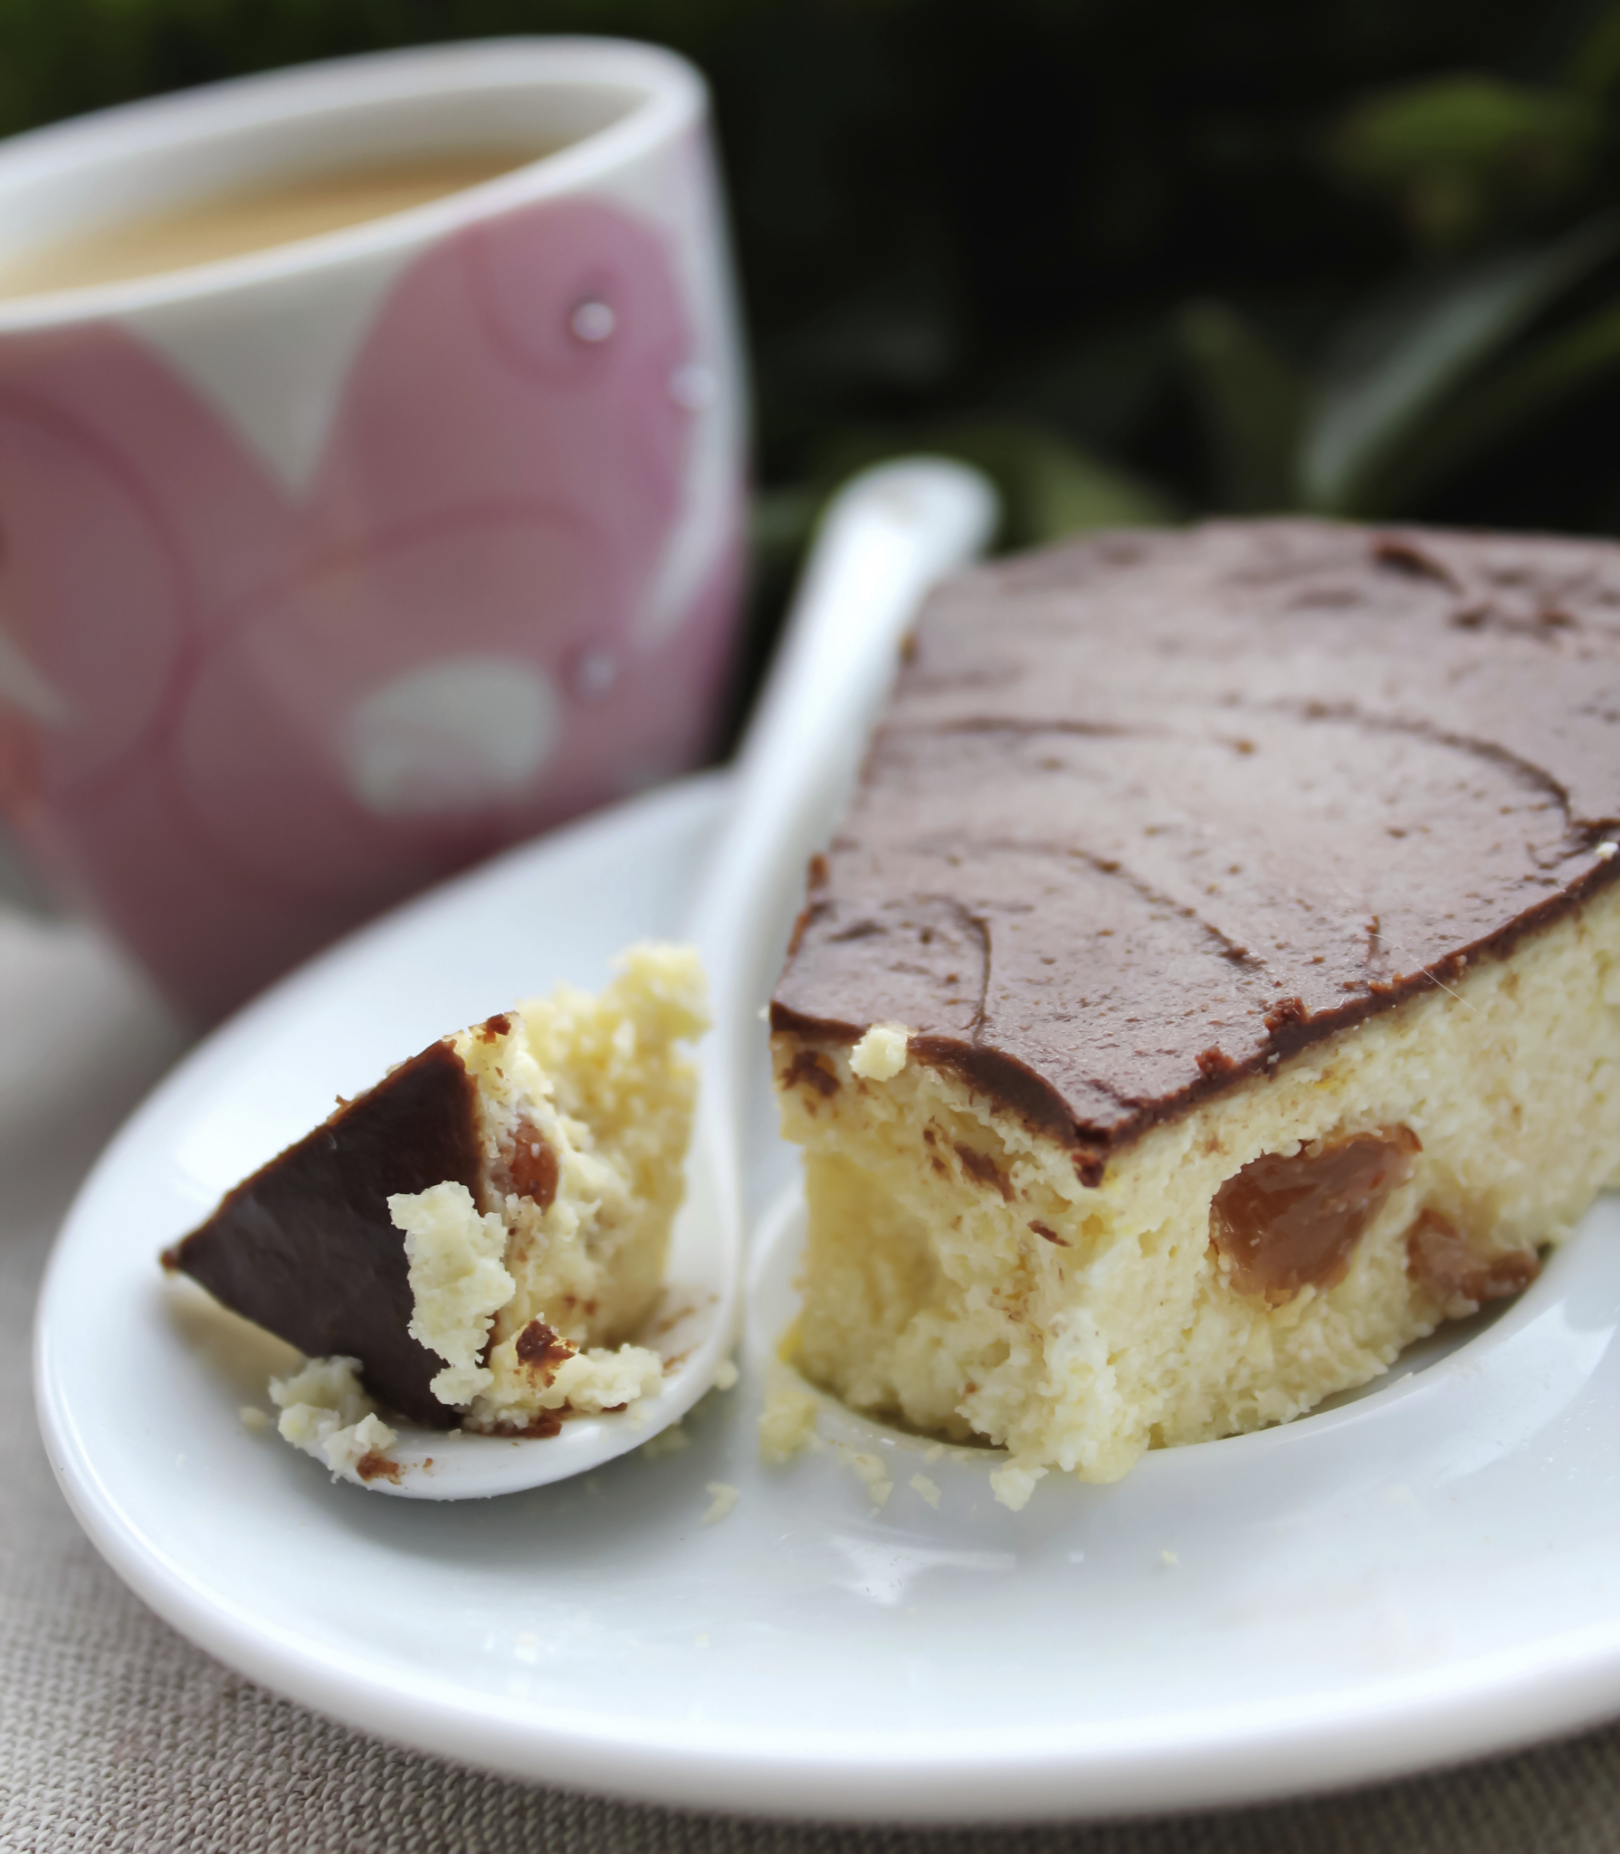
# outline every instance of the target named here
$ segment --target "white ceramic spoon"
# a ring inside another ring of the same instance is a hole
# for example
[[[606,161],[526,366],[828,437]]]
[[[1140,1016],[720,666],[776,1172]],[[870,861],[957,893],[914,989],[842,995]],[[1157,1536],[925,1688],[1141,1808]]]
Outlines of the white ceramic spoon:
[[[573,1419],[553,1438],[521,1440],[403,1428],[390,1454],[403,1469],[397,1482],[373,1480],[372,1490],[406,1498],[458,1499],[517,1491],[569,1478],[636,1448],[685,1414],[710,1387],[738,1336],[743,1272],[742,1144],[747,1079],[761,1034],[758,1018],[782,954],[784,925],[799,905],[805,862],[843,805],[869,726],[891,680],[901,635],[928,586],[981,551],[996,524],[996,497],[982,475],[944,459],[916,459],[880,466],[852,480],[826,512],[768,681],[736,760],[732,803],[687,926],[710,978],[715,1025],[704,1046],[700,1103],[685,1204],[675,1230],[658,1347],[673,1363],[658,1394],[625,1413]]]

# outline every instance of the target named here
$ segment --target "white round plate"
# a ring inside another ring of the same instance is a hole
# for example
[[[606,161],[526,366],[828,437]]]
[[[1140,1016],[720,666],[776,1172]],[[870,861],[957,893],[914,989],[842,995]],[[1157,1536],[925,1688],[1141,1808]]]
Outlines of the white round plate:
[[[131,1119],[86,1186],[62,1234],[39,1310],[37,1387],[42,1426],[61,1483],[94,1541],[129,1584],[176,1627],[244,1673],[345,1721],[436,1753],[567,1786],[744,1812],[923,1820],[1072,1817],[1249,1800],[1394,1773],[1523,1743],[1620,1709],[1620,1219],[1610,1198],[1504,1316],[1367,1395],[1277,1431],[1152,1456],[1116,1487],[1045,1479],[1020,1515],[994,1504],[985,1451],[945,1452],[826,1408],[823,1451],[771,1469],[757,1459],[756,1420],[774,1341],[791,1308],[792,1202],[766,1219],[755,1251],[742,1382],[687,1417],[682,1450],[632,1454],[583,1479],[496,1500],[441,1505],[374,1498],[242,1422],[272,1352],[162,1281],[155,1256],[231,1183],[407,1052],[561,978],[594,985],[625,941],[678,930],[723,788],[692,781],[520,852],[403,910],[292,977],[201,1046]],[[753,1195],[782,1189],[781,1154],[761,1133]],[[878,1507],[854,1454],[874,1455],[893,1490]]]

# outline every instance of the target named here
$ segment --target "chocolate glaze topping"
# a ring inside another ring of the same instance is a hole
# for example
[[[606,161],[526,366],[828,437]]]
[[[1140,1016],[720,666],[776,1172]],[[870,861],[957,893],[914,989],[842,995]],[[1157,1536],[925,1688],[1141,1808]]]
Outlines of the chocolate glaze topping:
[[[222,1303],[313,1356],[346,1355],[360,1359],[363,1379],[373,1395],[418,1425],[448,1429],[458,1414],[433,1396],[429,1384],[444,1362],[407,1333],[414,1307],[402,1234],[391,1222],[386,1199],[393,1194],[414,1194],[443,1181],[459,1182],[480,1197],[480,1157],[475,1117],[475,1084],[451,1046],[437,1041],[233,1189],[205,1223],[164,1254],[164,1264],[192,1276]]]
[[[907,1024],[914,1058],[946,1067],[1073,1148],[1082,1178],[1099,1181],[1109,1155],[1159,1121],[1420,990],[1445,982],[1576,907],[1620,871],[1620,544],[1272,521],[1103,536],[959,575],[927,604],[848,818],[811,875],[811,891],[772,1008],[772,1026],[818,1042],[851,1042],[877,1021]]]

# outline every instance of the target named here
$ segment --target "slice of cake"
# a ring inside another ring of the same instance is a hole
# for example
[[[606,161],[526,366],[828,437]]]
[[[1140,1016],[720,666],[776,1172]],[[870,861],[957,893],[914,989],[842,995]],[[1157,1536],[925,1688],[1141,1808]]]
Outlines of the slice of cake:
[[[1412,1339],[1526,1285],[1620,1163],[1620,546],[1281,521],[1104,537],[968,573],[936,593],[920,621],[852,809],[812,881],[771,1016],[783,1128],[804,1150],[810,1227],[795,1362],[854,1407],[940,1436],[1006,1446],[999,1491],[1015,1505],[1049,1467],[1109,1481],[1148,1450],[1280,1423],[1383,1371]]]
[[[380,1406],[419,1426],[552,1434],[566,1411],[619,1408],[658,1387],[663,1360],[630,1343],[658,1301],[692,1120],[697,1070],[680,1046],[705,1028],[703,975],[691,949],[643,944],[630,950],[600,997],[565,988],[430,1045],[229,1193],[206,1223],[164,1254],[164,1266],[187,1273],[227,1306],[292,1343],[314,1363],[274,1388],[284,1436],[355,1479],[386,1470]]]

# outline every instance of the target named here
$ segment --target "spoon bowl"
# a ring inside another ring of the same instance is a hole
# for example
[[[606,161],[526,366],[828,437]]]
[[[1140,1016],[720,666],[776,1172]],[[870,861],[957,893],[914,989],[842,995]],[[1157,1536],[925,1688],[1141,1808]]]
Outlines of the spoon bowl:
[[[736,1342],[740,1237],[714,1143],[699,1138],[688,1159],[686,1196],[673,1233],[667,1283],[642,1342],[650,1344],[667,1360],[664,1380],[658,1392],[623,1412],[572,1416],[550,1437],[511,1437],[426,1429],[395,1421],[396,1441],[387,1452],[400,1471],[397,1480],[380,1477],[367,1484],[372,1492],[410,1499],[447,1500],[482,1498],[552,1484],[592,1470],[636,1448],[682,1418],[711,1387],[717,1368]]]

